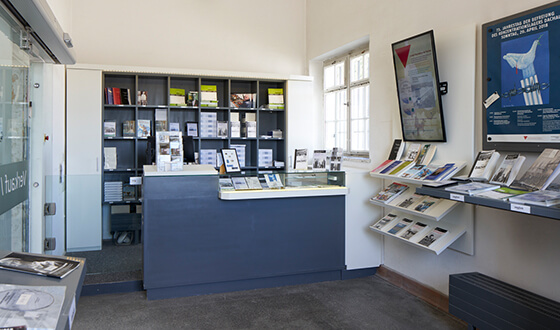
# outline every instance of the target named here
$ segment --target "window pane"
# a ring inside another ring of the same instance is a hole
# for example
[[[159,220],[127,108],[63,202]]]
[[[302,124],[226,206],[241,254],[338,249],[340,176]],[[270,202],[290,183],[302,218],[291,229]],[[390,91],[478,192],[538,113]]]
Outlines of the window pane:
[[[369,79],[369,52],[368,52],[364,54],[363,69],[363,78],[365,79]]]
[[[335,129],[335,123],[333,122],[327,122],[325,126],[325,146],[327,149],[331,149],[336,146],[335,139],[336,134]]]
[[[324,70],[324,89],[328,89],[334,86],[334,66],[330,65],[332,66],[325,67]]]
[[[335,86],[343,86],[344,84],[344,62],[339,63],[335,64]]]
[[[341,121],[337,121],[336,124],[336,131],[335,146],[341,148],[345,150],[347,148],[346,144],[347,138],[347,122],[348,121],[345,120]]]
[[[365,53],[351,59],[350,64],[350,82],[354,82],[362,80],[369,78],[369,53]]]
[[[325,120],[328,121],[334,121],[336,118],[336,92],[332,92],[330,93],[326,93],[325,96],[325,105],[324,103],[325,111]]]
[[[359,80],[363,78],[363,56],[359,56],[353,58],[350,63],[350,81],[353,82]]]
[[[365,151],[369,150],[369,84],[351,88],[351,107],[350,111],[351,129],[351,151]]]

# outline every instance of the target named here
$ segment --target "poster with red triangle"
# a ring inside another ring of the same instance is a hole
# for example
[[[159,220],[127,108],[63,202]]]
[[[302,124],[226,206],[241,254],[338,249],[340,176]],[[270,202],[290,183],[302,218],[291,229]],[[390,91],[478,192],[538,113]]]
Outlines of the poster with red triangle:
[[[395,51],[404,67],[406,68],[408,58],[410,50],[411,45],[407,45],[407,46],[402,47],[395,50]]]

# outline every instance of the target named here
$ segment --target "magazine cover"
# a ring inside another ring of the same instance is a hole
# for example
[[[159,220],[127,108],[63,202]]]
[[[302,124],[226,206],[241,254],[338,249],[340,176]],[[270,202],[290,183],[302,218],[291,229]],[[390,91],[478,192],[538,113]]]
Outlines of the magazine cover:
[[[0,259],[0,268],[3,269],[10,270],[32,274],[59,278],[63,278],[66,276],[80,265],[79,261],[68,259],[61,257],[49,257],[26,254],[15,252],[13,252],[8,255]]]
[[[428,228],[426,224],[420,222],[416,222],[405,231],[404,232],[400,237],[404,239],[410,240],[412,237],[427,228]]]
[[[402,219],[402,220],[398,222],[395,226],[388,231],[388,233],[396,235],[398,233],[413,223],[413,221],[409,219],[405,218]]]
[[[427,247],[428,247],[445,235],[448,231],[445,229],[438,227],[434,229],[421,240],[418,243]]]
[[[370,227],[380,230],[386,225],[393,220],[397,218],[397,215],[391,214],[390,213],[388,214],[379,220],[374,224]]]

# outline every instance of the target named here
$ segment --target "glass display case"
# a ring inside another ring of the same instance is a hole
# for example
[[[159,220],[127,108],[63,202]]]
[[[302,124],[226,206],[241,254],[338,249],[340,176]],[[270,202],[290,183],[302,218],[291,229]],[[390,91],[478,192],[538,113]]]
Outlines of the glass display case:
[[[219,197],[222,199],[249,199],[272,198],[317,196],[334,195],[344,195],[348,192],[345,186],[345,172],[341,171],[272,171],[268,173],[256,173],[246,172],[238,174],[234,174],[220,175],[219,182]]]

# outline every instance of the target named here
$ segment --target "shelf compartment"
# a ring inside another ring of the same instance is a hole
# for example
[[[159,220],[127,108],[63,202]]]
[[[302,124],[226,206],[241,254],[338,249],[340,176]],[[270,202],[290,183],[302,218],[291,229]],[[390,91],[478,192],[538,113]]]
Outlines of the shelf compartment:
[[[455,208],[460,203],[446,199],[442,199],[434,206],[428,209],[425,213],[397,206],[415,193],[411,188],[402,194],[389,203],[386,204],[375,200],[370,200],[371,204],[396,210],[399,212],[406,213],[415,216],[434,221],[439,221]]]
[[[428,229],[423,231],[421,235],[417,234],[409,240],[400,237],[401,231],[396,235],[388,233],[389,230],[400,221],[403,217],[407,217],[407,215],[399,212],[389,212],[396,215],[399,216],[380,229],[377,229],[370,226],[370,230],[388,237],[404,242],[408,244],[431,252],[437,255],[441,254],[441,253],[455,242],[462,238],[464,234],[468,232],[468,226],[461,223],[449,221],[439,222],[428,219],[421,219],[420,222],[424,223],[430,227]],[[447,234],[428,247],[417,243],[430,232],[430,230],[435,228],[440,227],[449,230]]]

